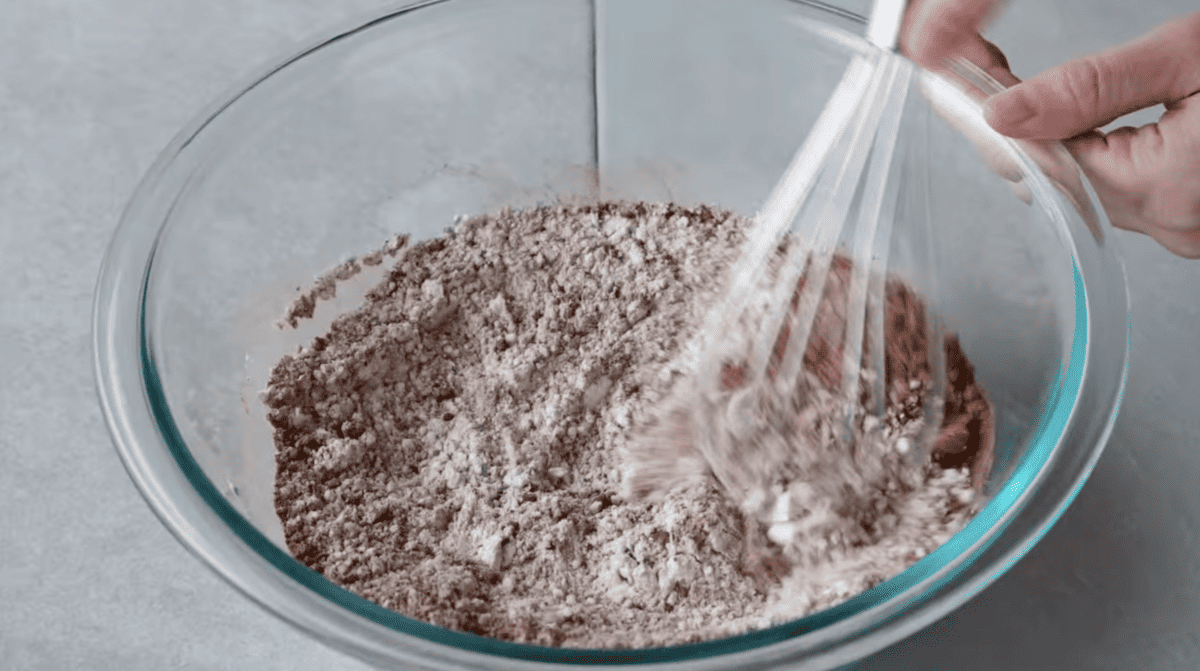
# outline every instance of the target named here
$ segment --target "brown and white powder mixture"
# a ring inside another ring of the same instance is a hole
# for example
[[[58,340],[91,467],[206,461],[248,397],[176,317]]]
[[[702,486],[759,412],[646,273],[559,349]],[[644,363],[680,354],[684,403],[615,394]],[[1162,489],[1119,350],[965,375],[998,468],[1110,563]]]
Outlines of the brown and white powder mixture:
[[[775,524],[744,515],[686,450],[665,457],[667,470],[699,472],[648,498],[630,461],[647,465],[636,438],[657,421],[652,412],[688,373],[680,355],[750,222],[715,208],[639,203],[605,203],[509,211],[462,220],[442,237],[413,244],[403,237],[360,262],[377,266],[389,255],[396,264],[360,308],[336,319],[328,333],[276,365],[264,395],[277,446],[276,507],[295,558],[347,589],[397,612],[447,628],[536,645],[599,648],[664,646],[735,635],[835,605],[904,570],[954,534],[974,514],[973,498],[991,467],[992,411],[954,337],[946,338],[947,397],[942,427],[928,464],[901,459],[905,440],[916,424],[929,362],[917,354],[923,324],[910,318],[919,299],[899,281],[888,281],[888,448],[877,451],[899,477],[872,480],[859,496],[833,505],[799,486],[792,498],[822,512],[810,519],[841,519],[837,538],[805,536],[792,513]],[[360,265],[351,261],[298,300],[286,318],[293,326]],[[804,359],[810,375],[822,377],[820,336]]]

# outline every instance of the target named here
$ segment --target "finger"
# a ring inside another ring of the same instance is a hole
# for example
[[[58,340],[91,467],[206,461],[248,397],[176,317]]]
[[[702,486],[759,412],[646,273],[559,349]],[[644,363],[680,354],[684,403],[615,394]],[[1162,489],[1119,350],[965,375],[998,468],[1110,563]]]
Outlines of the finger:
[[[980,37],[980,41],[984,54],[979,61],[973,61],[1005,87],[1012,87],[1020,84],[1021,80],[1012,73],[1010,66],[1004,53],[993,43]]]
[[[1041,74],[989,99],[985,106],[988,121],[997,131],[1014,138],[1065,139],[1102,126],[1126,114],[1158,104],[1180,100],[1200,90],[1200,12],[1168,23],[1146,36],[1126,45],[1074,60]]]
[[[1114,226],[1158,236],[1157,230],[1181,232],[1200,229],[1200,94],[1196,94],[1175,105],[1155,123],[1137,128],[1124,127],[1108,133],[1091,132],[1065,142],[1094,186]]]
[[[1006,87],[1013,86],[1021,82],[1012,73],[1005,54],[994,44],[982,37],[981,32],[1004,4],[1004,0],[913,0],[909,6],[901,36],[901,48],[913,61],[931,70],[946,72],[946,60],[952,57],[963,57],[978,66]],[[976,96],[986,97],[986,93],[974,89]]]
[[[1031,192],[1027,184],[1022,180],[1017,180],[1019,181],[1010,182],[1011,187],[1019,199],[1027,205],[1032,204],[1032,197]]]
[[[998,137],[995,132],[966,115],[963,111],[938,104],[938,98],[931,98],[933,110],[955,130],[967,138],[976,148],[981,158],[988,164],[991,169],[1010,182],[1019,182],[1023,177],[1022,170],[1009,154],[1002,138]]]
[[[949,56],[960,55],[975,61],[971,54],[962,53],[964,44],[980,40],[979,34],[1003,4],[1003,0],[920,0],[911,4],[901,34],[901,47],[903,52],[919,64],[931,68],[940,68],[942,62]],[[987,67],[982,63],[976,61],[982,67]]]
[[[1152,229],[1146,233],[1169,251],[1177,256],[1190,259],[1200,259],[1200,230],[1186,231],[1180,231],[1161,229]]]
[[[1131,153],[1132,129],[1122,128],[1107,134],[1095,131],[1082,134],[1064,143],[1072,153],[1094,187],[1113,225],[1118,228],[1141,232],[1148,232],[1149,223],[1145,215],[1145,191],[1143,180],[1134,175],[1131,169]]]
[[[960,55],[965,57],[981,69],[1004,88],[1009,88],[1020,83],[1020,79],[1010,71],[1006,56],[997,46],[981,37],[976,38],[963,44]],[[981,89],[977,82],[968,80],[952,70],[942,73],[948,75],[959,83],[961,87],[981,101],[985,100],[996,91],[990,89]]]

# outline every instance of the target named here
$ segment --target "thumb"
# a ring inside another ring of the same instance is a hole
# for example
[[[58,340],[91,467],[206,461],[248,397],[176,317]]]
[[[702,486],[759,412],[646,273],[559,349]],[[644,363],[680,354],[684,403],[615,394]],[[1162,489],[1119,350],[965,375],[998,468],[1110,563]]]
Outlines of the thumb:
[[[1200,12],[1168,23],[1144,37],[1126,45],[1074,60],[1041,74],[990,98],[985,105],[987,120],[998,132],[1014,138],[1037,139],[1065,139],[1102,126],[1126,114],[1158,104],[1178,101],[1200,90]]]
[[[986,61],[977,60],[979,53],[961,53],[965,50],[977,52],[983,29],[1004,4],[1004,0],[911,0],[905,18],[900,41],[902,52],[919,64],[932,69],[942,68],[944,59],[950,56],[963,56],[986,68]]]

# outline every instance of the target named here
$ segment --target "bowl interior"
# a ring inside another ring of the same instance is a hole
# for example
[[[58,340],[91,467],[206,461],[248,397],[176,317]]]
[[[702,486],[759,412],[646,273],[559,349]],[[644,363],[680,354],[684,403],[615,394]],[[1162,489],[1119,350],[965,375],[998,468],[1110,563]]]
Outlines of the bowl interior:
[[[398,12],[350,31],[291,61],[234,99],[183,149],[178,182],[153,249],[145,287],[143,337],[167,421],[214,490],[260,534],[286,552],[273,501],[274,450],[259,393],[277,359],[320,334],[334,316],[352,308],[382,272],[366,272],[346,284],[297,330],[276,327],[291,300],[325,270],[373,249],[400,232],[421,239],[438,235],[456,216],[559,198],[606,197],[717,204],[750,216],[762,204],[859,48],[855,22],[804,4],[782,0],[610,0],[600,3],[554,0],[517,0],[501,3],[454,0]],[[917,211],[898,224],[892,250],[896,268],[930,294],[949,329],[957,333],[996,409],[998,461],[988,489],[993,493],[1018,483],[1022,494],[1050,457],[1062,430],[1046,423],[1050,413],[1069,411],[1075,400],[1060,393],[1069,368],[1079,368],[1087,334],[1071,235],[1062,211],[1039,194],[1032,207],[1021,202],[914,88],[905,104],[906,137],[923,137],[925,175],[935,238],[931,257],[911,249]],[[808,631],[882,603],[962,559],[1008,511],[1012,498],[992,501],[993,512],[902,576],[835,610],[745,643],[749,647]],[[799,28],[795,17],[817,18],[842,33],[836,39]]]

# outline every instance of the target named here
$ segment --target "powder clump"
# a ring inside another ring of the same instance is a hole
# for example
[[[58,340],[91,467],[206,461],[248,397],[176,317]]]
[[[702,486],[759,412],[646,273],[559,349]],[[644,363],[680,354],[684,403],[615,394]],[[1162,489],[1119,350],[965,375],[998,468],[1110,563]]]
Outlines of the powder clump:
[[[715,208],[642,203],[601,203],[504,211],[462,220],[439,238],[413,243],[401,238],[386,248],[395,265],[359,308],[336,319],[327,334],[275,365],[264,396],[277,447],[276,504],[289,549],[298,560],[350,591],[406,615],[440,626],[504,640],[548,646],[619,648],[673,645],[735,635],[836,604],[894,575],[937,547],[967,521],[991,460],[991,410],[956,340],[947,341],[948,395],[944,425],[931,462],[917,467],[917,482],[896,501],[886,530],[800,566],[784,538],[771,539],[772,526],[743,515],[710,477],[682,479],[651,501],[625,496],[632,439],[686,371],[680,353],[743,239],[749,220]],[[293,326],[333,291],[328,279],[351,271],[347,265],[299,299],[286,319]],[[684,449],[674,459],[701,474],[704,463]]]

